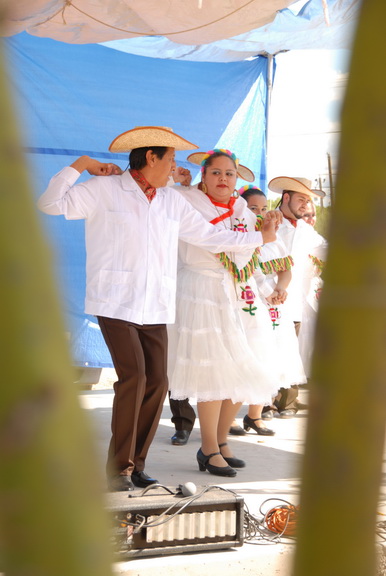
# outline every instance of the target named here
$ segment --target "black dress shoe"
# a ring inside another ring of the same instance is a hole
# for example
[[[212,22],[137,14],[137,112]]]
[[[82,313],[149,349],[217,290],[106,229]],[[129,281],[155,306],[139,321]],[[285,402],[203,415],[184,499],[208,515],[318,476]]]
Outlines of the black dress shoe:
[[[171,441],[172,445],[181,446],[186,445],[189,439],[190,435],[191,432],[186,430],[177,430],[173,436],[172,435]]]
[[[237,475],[237,471],[235,470],[229,465],[222,467],[211,465],[209,462],[210,458],[216,455],[220,455],[220,452],[212,453],[208,455],[205,455],[200,448],[197,454],[197,461],[199,466],[199,470],[203,471],[207,470],[210,473],[214,475],[226,477],[233,477]]]
[[[238,436],[242,436],[246,434],[244,429],[241,426],[237,425],[235,426],[231,426],[229,430],[229,434]]]
[[[247,415],[245,415],[243,421],[245,430],[248,431],[252,428],[258,435],[271,436],[275,435],[274,431],[268,428],[264,427],[260,427],[255,424],[256,421],[258,421],[262,420],[262,418],[252,419]]]
[[[143,471],[134,471],[131,476],[132,483],[136,486],[139,487],[145,488],[153,484],[159,484],[158,480],[155,479],[150,477]]]
[[[285,410],[281,410],[278,415],[279,418],[288,419],[294,417],[296,414],[296,410],[294,409],[287,409]]]
[[[231,468],[244,468],[246,465],[245,461],[242,460],[232,456],[233,457],[226,457],[221,453],[221,449],[222,447],[227,445],[227,443],[221,443],[223,444],[219,444],[220,452],[224,459]]]
[[[134,490],[134,485],[132,481],[130,476],[124,475],[116,475],[108,478],[108,487],[109,491],[113,492],[122,491],[130,491]]]
[[[261,417],[264,420],[269,420],[273,419],[274,415],[274,411],[272,410],[266,410],[268,411],[263,411]]]

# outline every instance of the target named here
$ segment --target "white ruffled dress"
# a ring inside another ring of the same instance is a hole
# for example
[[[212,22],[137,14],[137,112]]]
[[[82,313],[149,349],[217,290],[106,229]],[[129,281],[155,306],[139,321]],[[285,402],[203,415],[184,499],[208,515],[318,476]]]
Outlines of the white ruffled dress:
[[[305,268],[303,288],[303,304],[302,319],[299,332],[299,344],[300,352],[307,377],[311,377],[311,364],[314,345],[315,332],[318,309],[319,298],[323,287],[323,281],[320,277],[323,265],[323,262],[315,258],[310,255],[307,266]]]
[[[254,404],[270,404],[280,385],[280,379],[275,363],[274,336],[266,304],[261,298],[252,272],[254,267],[258,268],[257,255],[250,249],[238,254],[227,253],[222,255],[223,264],[218,256],[195,246],[180,241],[179,252],[179,268],[177,286],[177,302],[176,323],[169,327],[169,377],[171,397],[175,399],[195,398],[199,402],[229,399],[235,402]],[[247,207],[246,201],[238,197],[234,206],[234,214],[215,226],[242,231],[251,231],[255,229],[256,217]],[[214,206],[206,195],[197,188],[188,188],[180,192],[209,222],[228,210],[225,208]],[[237,267],[236,272],[252,274],[241,283],[229,269],[233,262]]]
[[[299,348],[299,341],[296,334],[294,322],[290,316],[286,303],[279,305],[271,305],[267,303],[267,309],[271,322],[274,337],[275,359],[279,373],[279,377],[280,387],[288,388],[296,384],[302,384],[307,382],[307,378],[305,372]],[[288,258],[288,253],[283,243],[279,239],[275,242],[267,244],[262,247],[260,253],[260,260],[262,268],[266,270],[265,278],[265,282],[274,287],[276,279],[276,274],[275,267],[280,268],[282,262]]]

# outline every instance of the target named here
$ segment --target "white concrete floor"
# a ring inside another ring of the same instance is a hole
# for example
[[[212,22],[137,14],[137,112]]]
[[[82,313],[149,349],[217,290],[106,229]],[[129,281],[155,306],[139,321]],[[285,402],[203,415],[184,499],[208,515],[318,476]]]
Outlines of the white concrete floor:
[[[223,478],[211,475],[207,472],[200,472],[196,460],[196,453],[200,446],[200,434],[197,422],[187,445],[182,447],[172,446],[170,440],[174,430],[168,400],[166,400],[158,430],[147,459],[146,471],[158,479],[160,483],[173,489],[187,482],[193,482],[199,490],[208,485],[214,485],[234,491],[243,498],[250,513],[259,518],[282,499],[292,504],[297,504],[299,496],[299,472],[307,421],[307,411],[299,412],[292,420],[275,418],[265,423],[276,431],[275,436],[268,437],[259,436],[253,432],[241,437],[229,436],[234,454],[247,462],[247,468],[238,471],[236,478]],[[285,538],[279,543],[271,543],[258,538],[235,548],[209,552],[203,551],[174,555],[166,552],[163,556],[134,559],[116,562],[114,569],[118,574],[146,576],[157,572],[158,576],[180,574],[196,574],[212,576],[221,572],[222,576],[242,574],[246,576],[290,576],[295,541]],[[79,392],[81,404],[89,413],[94,427],[103,470],[110,436],[110,422],[113,393],[110,385],[104,389],[103,384],[90,391]],[[240,423],[248,408],[244,405],[238,417]],[[306,402],[307,392],[302,390],[300,394],[301,401]]]

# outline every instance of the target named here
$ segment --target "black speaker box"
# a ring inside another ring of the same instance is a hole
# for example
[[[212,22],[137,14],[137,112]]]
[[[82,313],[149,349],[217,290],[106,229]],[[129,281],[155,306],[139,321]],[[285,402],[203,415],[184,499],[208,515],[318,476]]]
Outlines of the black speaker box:
[[[243,546],[244,499],[232,491],[213,486],[199,487],[194,495],[185,497],[170,488],[160,486],[145,490],[137,495],[132,492],[117,492],[107,494],[107,507],[112,520],[112,543],[116,554],[122,557],[144,557],[169,554],[179,554],[184,552],[207,551]]]

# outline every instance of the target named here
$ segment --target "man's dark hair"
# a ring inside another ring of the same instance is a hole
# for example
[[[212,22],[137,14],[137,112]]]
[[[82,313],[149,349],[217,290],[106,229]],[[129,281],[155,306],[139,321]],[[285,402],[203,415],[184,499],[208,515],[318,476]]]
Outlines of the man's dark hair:
[[[136,148],[132,150],[129,155],[129,164],[130,168],[136,170],[140,170],[145,167],[147,162],[146,159],[146,153],[150,150],[158,157],[156,158],[162,159],[167,151],[167,147],[155,146],[157,147],[146,147]]]
[[[295,191],[287,190],[283,190],[281,198],[277,204],[275,208],[280,208],[281,204],[282,206],[284,194],[289,194],[291,198],[292,196],[292,195],[296,193]]]

